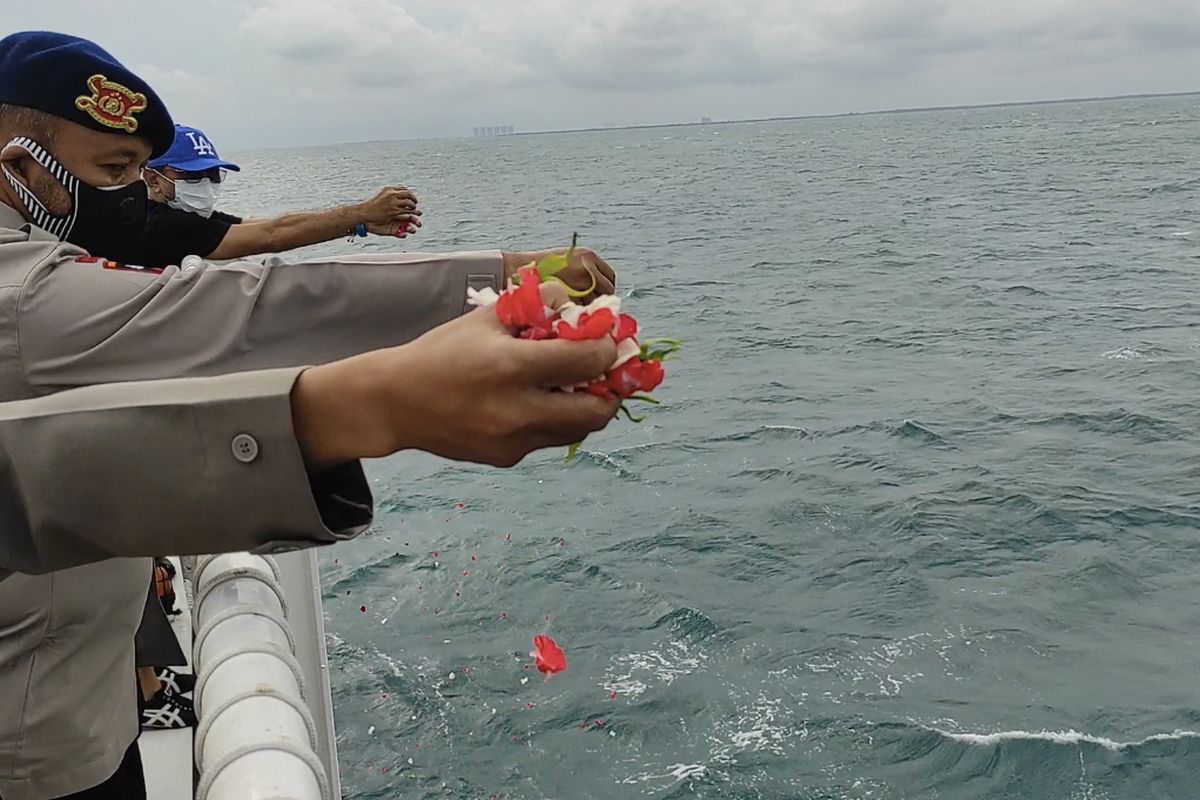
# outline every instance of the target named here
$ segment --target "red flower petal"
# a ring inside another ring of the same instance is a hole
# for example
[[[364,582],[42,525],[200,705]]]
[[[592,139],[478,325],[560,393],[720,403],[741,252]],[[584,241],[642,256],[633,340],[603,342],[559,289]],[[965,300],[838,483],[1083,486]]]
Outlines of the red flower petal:
[[[596,380],[586,385],[585,390],[588,393],[606,400],[611,399],[613,395],[612,391],[608,387],[604,380]]]
[[[609,373],[606,383],[609,389],[618,396],[622,398],[627,398],[639,391],[642,384],[641,374],[643,366],[643,362],[636,358],[632,358]]]
[[[522,329],[518,337],[524,339],[537,341],[555,338],[555,334],[548,326],[540,325],[536,325]]]
[[[636,336],[638,331],[638,325],[635,319],[631,316],[627,314],[621,314],[618,319],[617,328],[614,338],[618,343],[626,339]]]
[[[504,290],[496,304],[497,318],[508,327],[519,329],[537,326],[546,327],[547,323],[544,306],[539,288],[540,282],[535,266],[519,269],[520,284]]]
[[[556,331],[559,337],[568,340],[593,340],[602,338],[611,333],[615,325],[615,321],[612,311],[606,308],[602,308],[594,312],[582,312],[577,325],[573,326],[560,320],[556,326]]]
[[[541,673],[549,675],[564,671],[567,667],[567,661],[564,653],[551,637],[544,635],[536,635],[533,640],[535,651],[535,666]]]
[[[662,383],[665,376],[665,371],[660,361],[647,361],[643,363],[641,371],[641,382],[640,389],[644,392],[650,392]]]

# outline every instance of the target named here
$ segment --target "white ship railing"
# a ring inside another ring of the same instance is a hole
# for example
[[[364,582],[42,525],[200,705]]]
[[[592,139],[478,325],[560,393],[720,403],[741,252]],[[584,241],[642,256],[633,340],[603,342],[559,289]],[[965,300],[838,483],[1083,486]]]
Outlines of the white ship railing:
[[[195,798],[208,800],[340,800],[319,589],[313,555],[310,551],[274,557],[242,553],[203,557],[194,574],[194,661],[197,680],[194,696],[199,722],[194,745],[195,763],[200,776]]]

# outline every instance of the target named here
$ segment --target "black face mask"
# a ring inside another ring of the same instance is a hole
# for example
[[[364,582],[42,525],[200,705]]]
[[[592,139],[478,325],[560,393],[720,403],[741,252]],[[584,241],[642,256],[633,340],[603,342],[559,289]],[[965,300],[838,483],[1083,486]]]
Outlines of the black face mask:
[[[112,257],[128,249],[139,237],[145,225],[147,210],[147,195],[145,181],[139,180],[122,187],[98,188],[83,182],[70,173],[36,142],[26,137],[17,137],[4,147],[19,147],[27,151],[34,160],[48,170],[72,196],[72,211],[66,216],[54,216],[31,191],[4,167],[5,174],[35,224],[61,240],[71,242],[97,257]]]

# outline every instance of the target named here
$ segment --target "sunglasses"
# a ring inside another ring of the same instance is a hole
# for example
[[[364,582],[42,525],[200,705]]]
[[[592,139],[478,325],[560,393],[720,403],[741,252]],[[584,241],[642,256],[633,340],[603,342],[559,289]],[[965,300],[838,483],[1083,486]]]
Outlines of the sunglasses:
[[[187,172],[170,168],[174,175],[163,175],[173,180],[187,183],[196,184],[205,179],[217,184],[222,183],[226,176],[228,171],[222,168],[214,168],[207,170],[196,172]]]

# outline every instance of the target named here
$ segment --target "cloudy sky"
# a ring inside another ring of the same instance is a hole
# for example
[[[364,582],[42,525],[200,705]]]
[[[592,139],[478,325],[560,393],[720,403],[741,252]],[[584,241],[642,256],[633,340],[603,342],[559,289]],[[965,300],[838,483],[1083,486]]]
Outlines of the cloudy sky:
[[[153,83],[179,121],[203,127],[218,144],[235,147],[304,144],[469,134],[473,125],[506,124],[532,129],[871,110],[885,108],[1134,93],[1200,90],[1200,0],[600,0],[107,0],[45,0],[6,6],[4,29],[47,28],[93,38]]]

